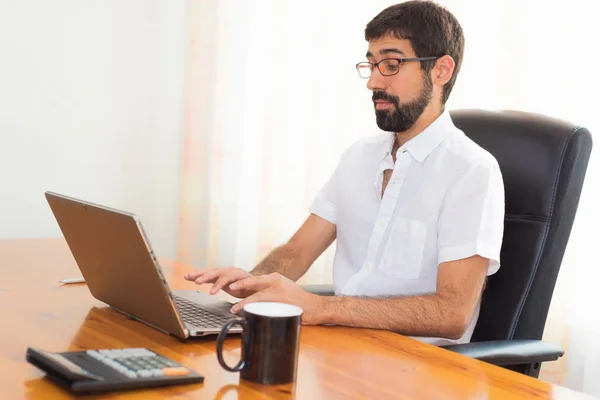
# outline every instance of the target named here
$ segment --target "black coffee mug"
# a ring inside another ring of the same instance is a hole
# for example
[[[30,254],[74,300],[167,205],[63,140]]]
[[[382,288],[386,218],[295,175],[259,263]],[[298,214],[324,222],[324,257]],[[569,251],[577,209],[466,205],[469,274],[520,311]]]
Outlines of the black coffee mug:
[[[235,319],[228,321],[222,329],[217,339],[217,354],[218,360],[222,367],[231,372],[240,372],[243,379],[260,384],[281,384],[294,382],[296,378],[302,309],[296,306],[282,303],[268,302],[259,302],[245,305],[243,309],[243,319]],[[233,368],[228,366],[224,361],[222,352],[223,342],[230,328],[237,324],[243,328],[242,337],[242,350],[240,362]]]

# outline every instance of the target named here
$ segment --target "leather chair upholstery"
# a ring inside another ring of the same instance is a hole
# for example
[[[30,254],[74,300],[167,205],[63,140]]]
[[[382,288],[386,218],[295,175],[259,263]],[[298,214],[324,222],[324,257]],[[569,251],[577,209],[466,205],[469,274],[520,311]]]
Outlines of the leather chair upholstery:
[[[554,287],[574,220],[592,147],[592,139],[589,131],[585,128],[543,115],[513,111],[458,110],[450,113],[455,125],[473,140],[497,158],[502,172],[505,186],[505,228],[501,256],[501,269],[489,278],[483,295],[480,315],[470,343],[445,347],[450,350],[538,377],[540,362],[554,360],[563,354],[562,349],[541,340]],[[325,294],[331,294],[331,287],[319,285],[308,289]]]

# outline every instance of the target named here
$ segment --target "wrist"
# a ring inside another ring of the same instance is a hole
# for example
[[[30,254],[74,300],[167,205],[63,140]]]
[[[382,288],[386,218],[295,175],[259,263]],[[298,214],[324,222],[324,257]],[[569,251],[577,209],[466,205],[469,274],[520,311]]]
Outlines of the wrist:
[[[331,302],[334,296],[325,296],[313,294],[315,307],[314,308],[315,324],[319,325],[332,323],[330,310],[331,306]]]

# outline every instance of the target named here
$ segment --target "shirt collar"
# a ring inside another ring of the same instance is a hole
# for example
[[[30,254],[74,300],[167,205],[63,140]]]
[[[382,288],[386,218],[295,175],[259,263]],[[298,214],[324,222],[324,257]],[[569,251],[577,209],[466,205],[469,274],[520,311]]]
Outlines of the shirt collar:
[[[450,132],[456,129],[448,111],[445,111],[423,131],[400,147],[398,151],[406,150],[415,160],[421,163],[440,145]],[[395,134],[391,134],[382,148],[382,160],[389,154],[391,154],[395,138]]]

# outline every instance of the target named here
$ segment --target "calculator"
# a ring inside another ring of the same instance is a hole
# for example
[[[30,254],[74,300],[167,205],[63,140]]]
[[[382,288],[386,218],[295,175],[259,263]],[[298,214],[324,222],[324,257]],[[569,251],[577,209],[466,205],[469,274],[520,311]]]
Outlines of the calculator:
[[[143,348],[109,349],[54,353],[29,347],[26,354],[26,360],[47,373],[48,378],[64,388],[74,393],[94,393],[120,390],[139,389],[163,386],[197,383],[203,383],[204,377],[196,372],[174,361],[151,350]]]

